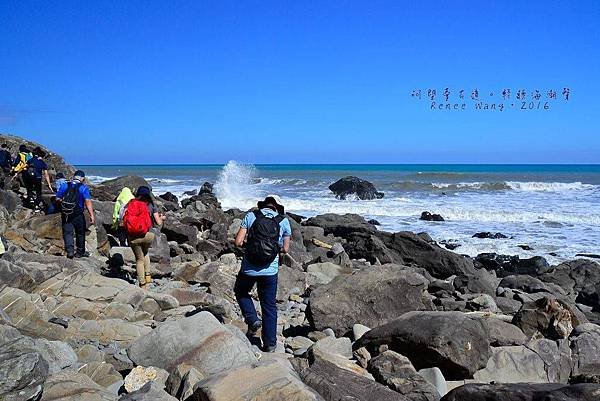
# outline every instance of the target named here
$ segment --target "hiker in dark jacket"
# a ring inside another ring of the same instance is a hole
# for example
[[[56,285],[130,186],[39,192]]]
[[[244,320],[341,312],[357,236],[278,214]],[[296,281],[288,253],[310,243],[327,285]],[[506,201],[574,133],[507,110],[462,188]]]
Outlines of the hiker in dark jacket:
[[[68,258],[89,256],[85,249],[85,239],[86,223],[84,215],[84,208],[89,212],[91,226],[95,224],[94,212],[91,200],[91,196],[89,188],[84,184],[85,174],[82,170],[77,170],[70,182],[62,184],[56,194],[56,199],[60,202],[61,206],[63,236],[66,254]],[[75,234],[76,251],[73,242],[73,233]]]
[[[279,253],[288,253],[291,235],[291,226],[284,214],[284,208],[279,199],[276,195],[268,195],[264,201],[257,202],[258,210],[247,213],[235,238],[235,245],[239,247],[246,243],[246,249],[241,268],[236,280],[234,292],[248,328],[248,336],[254,336],[262,326],[262,333],[263,351],[268,352],[274,352],[277,345],[277,312],[276,303],[277,283],[279,264]],[[262,322],[258,317],[250,293],[256,283],[261,306]]]
[[[44,178],[51,192],[52,188],[48,172],[48,167],[43,159],[46,155],[44,151],[41,148],[37,147],[33,151],[33,156],[27,163],[27,173],[25,176],[28,200],[32,208],[38,209],[43,202],[42,197],[42,179]]]
[[[8,144],[3,143],[0,148],[0,189],[4,189],[7,178],[10,176],[10,172],[12,167],[13,160],[11,155],[8,149]]]

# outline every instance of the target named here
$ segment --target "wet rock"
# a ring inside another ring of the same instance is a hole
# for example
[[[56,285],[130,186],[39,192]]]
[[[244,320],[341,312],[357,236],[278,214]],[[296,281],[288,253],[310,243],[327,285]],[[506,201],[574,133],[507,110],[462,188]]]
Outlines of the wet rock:
[[[392,234],[378,231],[377,235],[383,242],[387,248],[395,254],[395,260],[402,260],[404,264],[415,265],[428,271],[433,277],[445,279],[452,275],[465,274],[476,274],[471,259],[462,256],[425,241],[417,235],[411,232],[399,232]]]
[[[325,235],[333,234],[335,236],[344,238],[353,233],[373,233],[377,230],[373,225],[368,223],[363,217],[356,214],[346,214],[342,215],[331,213],[327,213],[310,218],[302,224],[308,226],[315,226],[323,228]]]
[[[439,214],[433,214],[427,211],[425,211],[421,213],[420,220],[429,221],[445,221],[443,217]]]
[[[179,201],[177,197],[178,196],[176,196],[170,192],[166,192],[166,193],[159,195],[160,198],[169,202],[176,203],[180,202]]]
[[[339,199],[345,199],[350,195],[354,195],[362,200],[366,200],[379,199],[384,197],[383,192],[378,192],[373,184],[365,180],[352,176],[348,176],[340,179],[328,187],[336,196]]]
[[[376,266],[355,272],[350,275],[338,276],[328,284],[318,287],[311,293],[309,307],[307,315],[313,327],[320,331],[330,327],[338,335],[342,335],[351,331],[354,324],[359,323],[374,327],[392,320],[403,313],[413,310],[432,310],[433,306],[430,296],[427,292],[428,281],[412,269],[398,265]]]
[[[534,276],[538,276],[543,273],[549,270],[549,264],[543,257],[537,256],[526,259],[521,259],[517,256],[499,255],[495,253],[484,253],[478,255],[475,259],[476,266],[495,271],[498,277],[504,277],[516,274],[522,274]]]
[[[478,232],[473,235],[472,238],[489,239],[504,239],[509,238],[509,237],[499,232],[495,233],[487,232]]]
[[[408,357],[417,369],[433,367],[439,367],[447,378],[455,380],[470,378],[474,372],[486,366],[491,352],[489,345],[489,333],[486,325],[477,318],[472,318],[460,312],[448,312],[417,311],[406,313],[393,321],[373,329],[367,333],[355,344],[355,348],[364,346],[368,349],[373,349],[385,344],[392,350]]]

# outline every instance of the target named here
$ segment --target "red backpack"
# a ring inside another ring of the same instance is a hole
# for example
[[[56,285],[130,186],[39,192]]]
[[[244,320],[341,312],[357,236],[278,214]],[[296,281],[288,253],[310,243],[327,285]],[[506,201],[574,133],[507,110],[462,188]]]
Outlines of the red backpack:
[[[124,226],[128,234],[132,237],[143,237],[152,227],[152,221],[150,216],[149,209],[146,203],[136,199],[132,199],[127,205],[123,220]]]

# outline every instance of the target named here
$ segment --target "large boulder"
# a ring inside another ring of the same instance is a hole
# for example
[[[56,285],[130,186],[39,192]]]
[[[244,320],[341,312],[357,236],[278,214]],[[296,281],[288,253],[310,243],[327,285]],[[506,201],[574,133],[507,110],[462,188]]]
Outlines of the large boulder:
[[[128,351],[129,358],[137,365],[158,367],[170,371],[183,362],[190,364],[207,376],[212,375],[247,364],[256,363],[257,360],[248,343],[243,341],[235,334],[222,324],[209,312],[202,312],[176,321],[166,321],[148,334],[140,338],[132,344]]]
[[[404,395],[409,399],[413,401],[439,401],[440,395],[435,387],[429,383],[420,375],[417,372],[408,358],[393,351],[388,350],[377,356],[369,361],[369,370],[373,375],[377,381]]]
[[[402,260],[397,253],[393,252],[386,247],[382,240],[375,235],[369,233],[355,232],[350,234],[346,237],[347,242],[343,247],[351,259],[365,259],[372,264],[377,264],[377,262],[382,264],[391,263],[402,263]]]
[[[527,382],[548,383],[558,382],[567,383],[572,367],[571,352],[567,341],[563,340],[559,342],[546,339],[532,341],[523,346],[508,346],[492,348],[492,354],[485,368],[473,374],[475,379],[482,382],[492,382],[490,381],[509,383]]]
[[[546,338],[557,339],[567,338],[571,333],[573,328],[583,323],[587,323],[587,319],[583,315],[576,307],[562,300],[551,297],[544,297],[532,302],[525,303],[513,318],[512,322],[522,330],[528,337],[532,337],[538,334]]]
[[[193,398],[208,401],[240,400],[275,401],[282,400],[305,401],[319,401],[323,399],[319,394],[303,383],[288,361],[282,358],[276,358],[263,360],[257,366],[242,366],[236,369],[212,376],[197,384]]]
[[[447,394],[441,401],[556,401],[590,401],[597,400],[600,395],[600,384],[584,384],[566,385],[558,383],[549,383],[545,384],[533,383],[521,383],[501,384],[498,383],[494,384],[467,384],[456,388]]]
[[[469,378],[478,370],[485,367],[491,354],[489,343],[489,333],[486,325],[479,318],[472,318],[465,314],[456,312],[414,311],[406,313],[393,321],[375,328],[368,332],[355,344],[356,348],[364,346],[370,349],[375,349],[380,345],[387,345],[390,349],[408,357],[417,369],[439,367],[447,379],[457,380]]]
[[[344,401],[348,400],[365,401],[375,400],[380,401],[410,401],[410,399],[403,395],[390,389],[386,386],[378,383],[370,379],[347,370],[343,369],[328,361],[323,359],[318,359],[311,366],[300,370],[300,375],[303,381],[315,390],[327,401]]]
[[[366,221],[363,217],[356,214],[347,214],[341,215],[333,213],[328,213],[312,217],[305,221],[302,225],[322,227],[324,231],[324,235],[332,234],[337,237],[346,237],[353,233],[361,232],[362,233],[373,233],[376,231],[376,227]]]
[[[16,330],[10,327],[0,325],[0,399],[8,401],[33,400],[37,400],[42,391],[43,384],[49,372],[49,366],[47,361],[43,357],[41,353],[34,348],[31,339],[21,336]]]
[[[119,397],[105,389],[96,383],[86,375],[82,373],[74,371],[63,371],[50,376],[44,384],[44,390],[40,401],[117,401]]]
[[[600,355],[600,326],[590,323],[577,326],[573,331],[570,338],[574,364],[573,371],[573,376],[582,375],[588,375],[600,377],[600,360],[597,355]]]
[[[412,269],[404,266],[388,264],[390,265],[376,266],[357,271],[350,275],[340,275],[327,284],[317,288],[311,293],[308,316],[314,328],[321,330],[331,327],[337,335],[342,335],[351,331],[354,324],[358,323],[373,327],[386,323],[409,311],[434,309],[432,301],[427,291],[428,280]]]
[[[434,277],[444,279],[452,275],[467,274],[477,275],[472,260],[468,258],[442,248],[426,241],[418,235],[411,232],[399,232],[391,234],[384,232],[377,232],[377,235],[389,250],[393,253],[395,260],[401,260],[404,264],[415,265],[426,270]]]
[[[476,266],[495,271],[498,277],[504,277],[516,274],[523,274],[536,276],[548,270],[549,266],[548,262],[543,257],[537,256],[526,259],[521,259],[516,255],[512,256],[506,255],[501,255],[494,253],[484,253],[478,255],[475,259]]]
[[[378,192],[373,184],[367,181],[354,176],[348,176],[340,179],[328,187],[336,196],[339,199],[345,199],[350,195],[355,195],[358,199],[365,200],[379,199],[384,197],[384,193]]]
[[[600,263],[586,259],[579,259],[577,260],[565,262],[550,269],[539,277],[543,282],[556,284],[561,287],[572,301],[593,307],[596,311],[600,311]]]

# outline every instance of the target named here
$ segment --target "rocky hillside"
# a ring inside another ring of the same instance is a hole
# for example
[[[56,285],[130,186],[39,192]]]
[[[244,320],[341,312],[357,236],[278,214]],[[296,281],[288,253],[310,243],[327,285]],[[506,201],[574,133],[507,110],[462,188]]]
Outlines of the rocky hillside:
[[[146,180],[128,175],[93,188],[97,225],[86,234],[91,258],[69,260],[64,257],[59,215],[36,215],[22,207],[17,193],[0,190],[0,234],[8,241],[8,250],[0,259],[0,400],[258,400],[396,400],[401,401],[468,400],[598,400],[600,396],[600,264],[584,259],[551,266],[541,257],[525,259],[487,253],[471,259],[438,246],[426,233],[384,232],[358,215],[289,216],[293,234],[291,248],[280,269],[277,299],[279,312],[277,353],[262,353],[256,345],[257,338],[249,338],[232,291],[243,253],[232,243],[245,211],[223,210],[207,183],[196,195],[181,202],[167,194],[156,201],[168,216],[151,249],[153,283],[146,289],[137,288],[132,250],[119,246],[111,229],[112,200],[124,185],[136,187]],[[70,169],[58,155],[51,155],[54,169]],[[14,147],[21,143],[15,137],[1,137]]]

